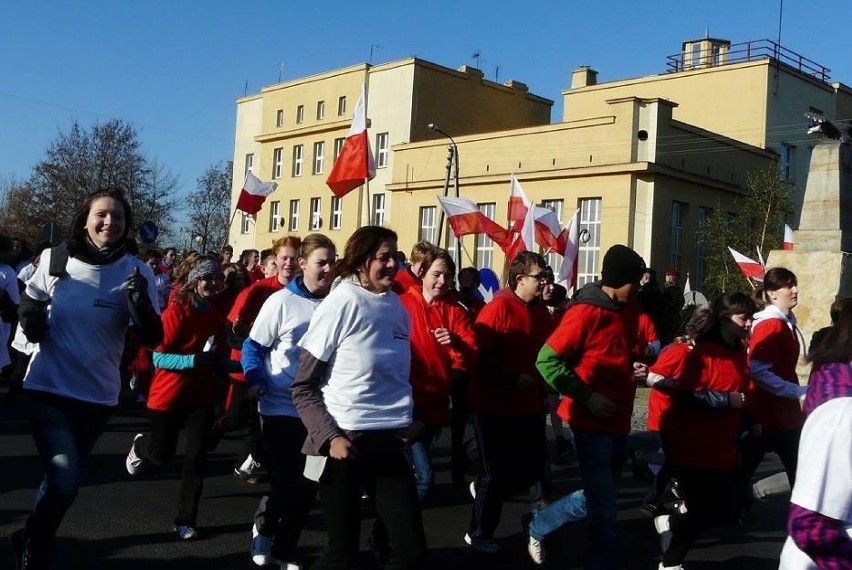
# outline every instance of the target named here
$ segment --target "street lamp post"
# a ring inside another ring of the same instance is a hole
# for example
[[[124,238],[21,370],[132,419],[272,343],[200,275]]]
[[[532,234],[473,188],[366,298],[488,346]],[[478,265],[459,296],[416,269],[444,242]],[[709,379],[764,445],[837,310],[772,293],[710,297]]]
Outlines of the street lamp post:
[[[431,131],[436,132],[441,134],[451,141],[448,149],[448,153],[444,191],[443,196],[448,198],[449,192],[449,184],[451,169],[453,176],[455,197],[460,197],[459,182],[459,157],[457,145],[452,137],[444,131],[435,123],[428,123],[427,128]],[[458,237],[456,239],[456,260],[457,270],[461,269],[461,243]],[[444,225],[444,212],[442,207],[439,224],[437,241],[440,246]]]

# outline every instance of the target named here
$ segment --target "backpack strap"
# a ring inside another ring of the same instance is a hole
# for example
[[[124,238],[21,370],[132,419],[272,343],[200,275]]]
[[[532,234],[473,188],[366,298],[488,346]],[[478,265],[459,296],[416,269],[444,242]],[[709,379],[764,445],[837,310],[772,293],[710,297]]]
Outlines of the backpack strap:
[[[51,253],[49,267],[49,275],[55,277],[60,277],[64,275],[66,271],[66,267],[69,257],[68,245],[67,242],[63,242],[50,249]]]

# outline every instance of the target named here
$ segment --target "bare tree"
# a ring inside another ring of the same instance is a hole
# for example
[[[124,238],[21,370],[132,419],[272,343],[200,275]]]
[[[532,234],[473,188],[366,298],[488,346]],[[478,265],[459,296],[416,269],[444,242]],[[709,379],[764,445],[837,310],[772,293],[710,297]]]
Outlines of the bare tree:
[[[218,251],[227,241],[230,218],[231,179],[232,164],[230,161],[225,163],[218,163],[207,168],[204,174],[197,179],[197,190],[187,198],[189,222],[189,229],[194,237],[201,237],[201,251],[213,250]]]

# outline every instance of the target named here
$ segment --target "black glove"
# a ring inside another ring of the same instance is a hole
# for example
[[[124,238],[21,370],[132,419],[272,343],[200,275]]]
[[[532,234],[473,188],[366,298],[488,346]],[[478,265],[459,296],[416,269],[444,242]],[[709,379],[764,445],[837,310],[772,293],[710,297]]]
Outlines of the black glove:
[[[133,324],[137,327],[138,338],[142,345],[152,348],[160,344],[163,337],[163,331],[161,319],[154,309],[148,294],[148,281],[140,272],[139,267],[135,266],[133,272],[125,281],[128,293],[128,307]]]
[[[150,300],[147,294],[148,282],[146,278],[141,273],[138,266],[136,266],[130,276],[125,281],[128,293],[128,301],[133,305],[139,305],[140,303],[147,302],[150,304]]]
[[[195,354],[194,359],[194,367],[198,368],[204,366],[211,365],[215,365],[218,363],[219,357],[217,353],[210,351],[207,351]]]
[[[48,328],[47,302],[38,301],[24,294],[21,299],[21,304],[19,308],[19,321],[23,331],[28,340],[33,343],[41,342],[45,338]]]

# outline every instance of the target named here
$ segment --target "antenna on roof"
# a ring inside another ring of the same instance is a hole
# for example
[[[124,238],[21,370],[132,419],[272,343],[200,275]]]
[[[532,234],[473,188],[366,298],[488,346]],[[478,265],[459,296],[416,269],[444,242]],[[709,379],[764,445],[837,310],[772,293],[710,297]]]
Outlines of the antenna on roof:
[[[480,55],[481,55],[479,50],[475,50],[471,56],[471,58],[475,59],[476,61],[476,68],[479,69],[480,63]]]
[[[709,39],[709,27],[706,27],[705,30],[705,39]]]
[[[382,49],[382,46],[374,44],[370,44],[370,50],[369,55],[368,64],[372,65],[372,61],[373,57],[374,49]]]

